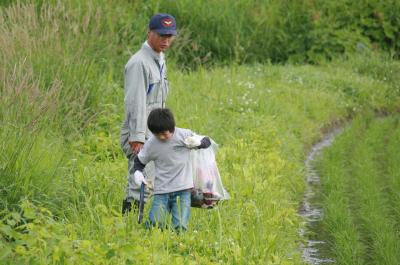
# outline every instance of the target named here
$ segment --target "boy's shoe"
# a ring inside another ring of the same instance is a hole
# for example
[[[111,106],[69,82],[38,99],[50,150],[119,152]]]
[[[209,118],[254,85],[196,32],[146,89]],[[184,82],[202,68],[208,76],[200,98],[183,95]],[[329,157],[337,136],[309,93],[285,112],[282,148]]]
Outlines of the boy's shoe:
[[[122,214],[124,215],[128,213],[132,210],[132,204],[134,205],[133,209],[134,209],[135,212],[137,208],[138,210],[139,205],[139,201],[135,200],[132,201],[134,202],[129,201],[128,199],[124,199],[122,203]]]

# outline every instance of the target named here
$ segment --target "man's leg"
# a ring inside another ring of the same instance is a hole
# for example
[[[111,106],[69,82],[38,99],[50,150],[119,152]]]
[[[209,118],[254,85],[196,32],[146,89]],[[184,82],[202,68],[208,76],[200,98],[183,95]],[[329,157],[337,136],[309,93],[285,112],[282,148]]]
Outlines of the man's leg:
[[[128,182],[126,189],[126,197],[123,201],[122,208],[122,214],[126,214],[132,210],[132,205],[137,206],[138,206],[138,203],[140,195],[140,186],[137,185],[134,181],[134,160],[135,156],[136,155],[132,154],[128,156],[128,174],[127,178]],[[137,209],[137,207],[134,208]]]
[[[139,201],[135,200],[129,201],[131,200],[125,199],[124,199],[122,203],[122,213],[123,215],[128,213],[129,212],[133,209],[135,212],[139,207]]]
[[[126,188],[126,197],[123,202],[122,213],[124,214],[131,211],[133,204],[137,210],[138,206],[140,197],[140,187],[134,181],[134,160],[136,155],[132,154],[128,159],[128,184]],[[152,186],[154,182],[154,163],[150,161],[146,166],[143,173],[150,186],[145,188],[145,195],[144,200],[146,203],[152,195]]]
[[[131,197],[133,191],[135,187],[131,185],[134,184],[133,179],[133,172],[131,172],[133,169],[133,160],[135,156],[132,152],[131,146],[129,145],[128,138],[129,134],[125,132],[125,133],[121,132],[120,141],[120,146],[128,160],[128,172],[127,176],[128,184],[127,184],[125,192],[126,192],[126,196],[122,203],[122,214],[126,214],[132,210],[132,204],[137,206],[138,204],[134,198],[135,197]]]
[[[154,226],[158,225],[159,228],[164,229],[167,223],[167,220],[169,212],[168,202],[169,200],[169,194],[155,194],[153,197],[153,202],[151,208],[149,212],[149,217],[147,222],[146,223],[146,227],[149,228],[152,226]]]
[[[127,175],[128,183],[126,189],[126,196],[122,203],[122,213],[124,214],[131,211],[133,205],[137,210],[138,206],[140,197],[140,187],[134,183],[134,160],[136,155],[133,153],[128,141],[128,134],[121,134],[120,140],[120,144],[122,149],[128,160],[128,177]],[[154,183],[154,178],[155,174],[154,163],[150,162],[151,163],[147,164],[144,170],[144,174],[148,182],[152,184]],[[152,186],[145,189],[145,203],[152,195]]]
[[[174,192],[174,196],[171,196],[170,203],[171,203],[172,221],[173,226],[175,230],[185,232],[187,229],[190,216],[191,196],[191,192],[189,191],[180,191],[178,192]]]

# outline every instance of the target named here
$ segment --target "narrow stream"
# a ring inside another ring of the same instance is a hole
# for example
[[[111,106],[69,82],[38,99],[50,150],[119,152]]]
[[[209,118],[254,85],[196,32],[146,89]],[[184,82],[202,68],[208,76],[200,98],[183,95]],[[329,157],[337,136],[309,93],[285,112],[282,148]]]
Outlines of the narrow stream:
[[[299,212],[304,219],[306,223],[305,229],[303,229],[299,232],[302,237],[306,239],[305,243],[301,244],[302,256],[303,260],[308,264],[318,265],[321,264],[334,264],[335,260],[329,256],[329,248],[322,234],[320,227],[323,216],[323,211],[321,203],[321,190],[320,177],[315,168],[314,162],[323,149],[330,146],[337,135],[343,131],[342,127],[333,130],[324,136],[322,140],[314,145],[308,155],[305,161],[306,184],[306,188],[301,208]]]

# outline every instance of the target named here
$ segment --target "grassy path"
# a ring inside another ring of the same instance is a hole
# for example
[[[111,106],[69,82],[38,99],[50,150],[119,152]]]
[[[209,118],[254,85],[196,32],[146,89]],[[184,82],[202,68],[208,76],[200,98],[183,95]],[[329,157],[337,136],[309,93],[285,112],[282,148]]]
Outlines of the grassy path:
[[[314,144],[307,156],[305,163],[306,186],[302,205],[300,210],[300,214],[306,221],[306,227],[299,232],[306,238],[306,242],[300,245],[303,253],[302,257],[305,262],[309,264],[327,264],[335,262],[330,255],[329,249],[325,237],[320,228],[324,213],[321,202],[321,182],[319,173],[315,166],[315,161],[321,154],[324,149],[329,148],[337,136],[343,131],[343,127],[336,127],[324,135],[324,136],[320,141]]]

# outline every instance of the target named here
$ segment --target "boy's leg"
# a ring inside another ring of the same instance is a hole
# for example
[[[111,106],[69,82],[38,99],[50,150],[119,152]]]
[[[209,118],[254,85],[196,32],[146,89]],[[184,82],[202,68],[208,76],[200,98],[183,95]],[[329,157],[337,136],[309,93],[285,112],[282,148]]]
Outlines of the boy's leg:
[[[171,203],[172,221],[173,226],[178,232],[181,228],[183,230],[181,231],[186,231],[188,227],[188,224],[190,216],[191,196],[191,192],[189,191],[180,191],[178,192],[174,192],[170,202]]]
[[[155,194],[153,197],[153,201],[149,214],[149,219],[147,223],[146,221],[146,227],[158,225],[159,227],[163,229],[165,227],[166,223],[166,219],[168,215],[169,211],[168,207],[169,195],[170,194]]]

